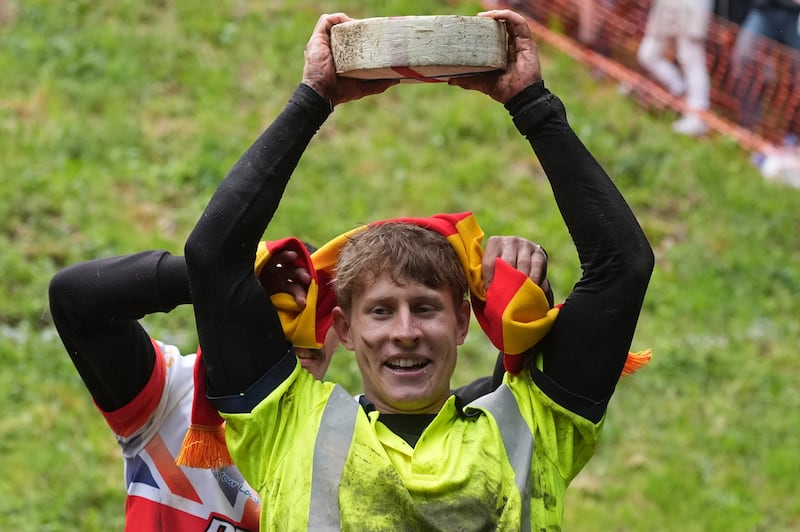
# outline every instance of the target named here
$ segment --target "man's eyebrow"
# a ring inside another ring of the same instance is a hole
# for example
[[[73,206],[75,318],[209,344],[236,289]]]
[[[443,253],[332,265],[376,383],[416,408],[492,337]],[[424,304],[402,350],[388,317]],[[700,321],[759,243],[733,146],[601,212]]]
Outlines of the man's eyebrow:
[[[397,296],[389,295],[378,295],[374,296],[365,296],[362,301],[362,304],[368,305],[383,304],[391,303],[397,300]]]

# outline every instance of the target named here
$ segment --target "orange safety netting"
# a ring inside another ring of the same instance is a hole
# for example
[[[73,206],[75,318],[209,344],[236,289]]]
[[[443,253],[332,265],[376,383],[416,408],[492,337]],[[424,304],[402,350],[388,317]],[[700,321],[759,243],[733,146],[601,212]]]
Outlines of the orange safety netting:
[[[706,54],[711,83],[711,109],[703,116],[709,127],[733,139],[746,150],[763,151],[774,145],[780,145],[789,134],[800,135],[800,85],[794,81],[800,78],[800,52],[768,39],[758,38],[749,52],[750,60],[735,68],[734,45],[740,29],[738,25],[712,14],[706,42]],[[484,8],[509,8],[526,15],[536,38],[557,47],[590,67],[632,88],[639,101],[656,108],[667,108],[681,113],[684,100],[675,97],[648,76],[637,62],[636,53],[644,33],[651,2],[630,0],[550,0],[546,2],[531,0],[510,0],[505,2],[483,1]]]

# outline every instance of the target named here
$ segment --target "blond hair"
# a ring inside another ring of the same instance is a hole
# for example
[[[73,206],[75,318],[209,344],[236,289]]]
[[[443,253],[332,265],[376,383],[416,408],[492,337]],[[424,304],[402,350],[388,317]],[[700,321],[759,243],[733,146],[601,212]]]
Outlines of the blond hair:
[[[354,297],[365,289],[367,284],[384,274],[389,274],[394,281],[413,281],[435,289],[444,287],[449,289],[457,306],[465,298],[468,286],[463,266],[453,248],[444,236],[435,231],[412,224],[400,222],[389,222],[371,226],[351,236],[341,251],[337,263],[334,279],[334,284],[338,302],[345,312],[349,312]]]

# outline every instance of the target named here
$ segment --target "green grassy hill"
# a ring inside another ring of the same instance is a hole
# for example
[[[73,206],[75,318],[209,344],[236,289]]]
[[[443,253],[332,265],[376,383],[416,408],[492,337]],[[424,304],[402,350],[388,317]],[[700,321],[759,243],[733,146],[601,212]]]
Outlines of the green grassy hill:
[[[56,335],[47,310],[46,286],[56,270],[75,261],[157,247],[180,254],[186,237],[224,173],[282,107],[301,77],[304,45],[318,15],[325,10],[343,10],[356,17],[408,14],[475,14],[479,4],[400,0],[379,3],[347,0],[334,4],[306,1],[66,2],[0,0],[0,272],[0,402],[7,417],[0,427],[0,522],[6,530],[122,530],[124,495],[122,465],[114,439],[93,406]],[[618,93],[613,81],[595,81],[581,65],[549,47],[541,48],[545,83],[565,101],[572,124],[627,197],[656,250],[657,266],[632,348],[655,350],[651,365],[621,382],[611,406],[600,451],[568,491],[566,531],[768,531],[800,529],[800,459],[800,393],[798,389],[800,328],[800,191],[764,181],[735,143],[715,135],[698,141],[671,133],[671,116],[650,116]],[[361,222],[383,217],[473,210],[487,233],[524,234],[548,247],[557,300],[565,297],[581,272],[577,258],[538,163],[500,105],[479,94],[437,84],[403,84],[385,94],[340,106],[316,138],[295,174],[268,235],[294,234],[319,243]],[[197,344],[189,308],[146,319],[149,332],[192,353]],[[488,372],[495,356],[475,333],[462,352],[455,385]],[[359,386],[352,356],[341,350],[330,373],[356,392]]]

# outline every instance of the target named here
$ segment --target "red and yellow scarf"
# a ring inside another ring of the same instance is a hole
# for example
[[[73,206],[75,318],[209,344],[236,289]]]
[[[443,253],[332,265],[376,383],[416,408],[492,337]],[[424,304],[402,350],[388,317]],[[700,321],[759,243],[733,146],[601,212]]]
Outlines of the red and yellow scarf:
[[[524,353],[538,342],[551,330],[561,306],[550,307],[541,288],[525,275],[500,259],[496,259],[494,278],[488,289],[484,290],[481,264],[483,256],[482,242],[484,234],[471,212],[441,214],[426,218],[398,218],[379,221],[357,227],[333,239],[310,255],[300,239],[292,238],[262,242],[257,249],[255,268],[257,276],[275,252],[289,250],[297,252],[296,266],[306,267],[311,275],[305,307],[301,309],[289,293],[277,293],[271,298],[277,310],[287,339],[297,347],[320,348],[332,321],[331,311],[337,303],[331,282],[339,254],[349,238],[371,226],[392,222],[415,224],[442,234],[452,246],[462,265],[467,279],[473,311],[479,324],[493,345],[504,354],[504,364],[507,371],[517,373],[524,367]],[[225,447],[221,418],[205,396],[205,372],[199,351],[195,375],[195,397],[191,425],[176,463],[193,467],[221,467],[232,463]],[[623,374],[631,373],[649,361],[650,351],[629,354]]]

